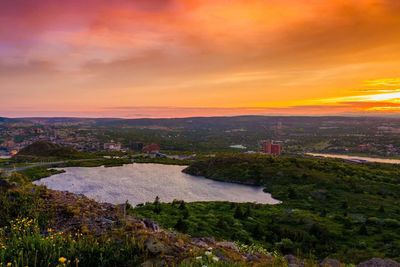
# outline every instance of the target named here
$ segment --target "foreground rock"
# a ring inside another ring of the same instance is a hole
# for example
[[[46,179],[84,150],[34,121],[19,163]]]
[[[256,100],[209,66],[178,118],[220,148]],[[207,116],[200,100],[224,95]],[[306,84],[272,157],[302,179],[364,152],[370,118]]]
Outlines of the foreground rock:
[[[361,263],[356,266],[358,267],[400,267],[400,263],[390,259],[386,259],[374,258],[369,260],[368,260]]]

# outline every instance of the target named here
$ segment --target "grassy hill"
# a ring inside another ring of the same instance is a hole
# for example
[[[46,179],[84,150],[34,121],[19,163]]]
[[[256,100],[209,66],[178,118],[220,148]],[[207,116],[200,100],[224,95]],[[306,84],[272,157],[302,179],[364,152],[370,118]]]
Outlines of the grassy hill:
[[[79,158],[82,154],[76,150],[72,148],[63,146],[49,142],[45,141],[39,141],[27,146],[21,150],[19,152],[15,157],[16,159],[35,158],[53,158],[68,159]]]
[[[341,160],[329,159],[283,157],[277,158],[259,155],[227,155],[194,162],[184,172],[217,180],[264,186],[266,191],[271,193],[274,198],[281,200],[282,204],[272,206],[249,203],[236,204],[215,202],[187,203],[180,209],[177,204],[162,204],[160,210],[151,205],[137,208],[134,212],[145,217],[150,217],[167,227],[171,227],[182,230],[192,235],[208,235],[230,240],[236,240],[249,244],[259,244],[271,250],[302,255],[315,255],[319,260],[330,256],[353,264],[372,257],[386,257],[400,260],[400,198],[400,171],[398,165],[374,164],[352,164]]]
[[[0,180],[0,266],[47,266],[60,267],[64,266],[107,267],[150,266],[165,266],[200,267],[205,265],[210,267],[227,266],[268,266],[283,267],[287,264],[281,257],[269,255],[265,250],[261,249],[240,247],[232,243],[218,242],[212,239],[196,239],[184,234],[163,229],[149,219],[142,219],[125,214],[130,204],[115,205],[104,203],[98,203],[81,195],[50,190],[30,184],[27,178],[20,174],[13,174],[5,180]]]
[[[277,205],[266,205],[251,203],[207,202],[187,203],[180,201],[165,203],[156,201],[133,208],[129,204],[115,205],[95,202],[81,195],[55,191],[32,185],[29,176],[15,173],[0,182],[0,263],[10,263],[14,266],[123,266],[217,266],[287,266],[287,261],[293,262],[293,255],[285,259],[280,255],[293,254],[297,256],[298,266],[318,266],[321,261],[327,258],[337,259],[343,262],[356,264],[374,257],[399,259],[400,238],[399,231],[399,166],[378,164],[350,164],[339,160],[304,158],[275,158],[253,155],[226,155],[194,162],[185,171],[219,180],[262,185],[284,203]]]

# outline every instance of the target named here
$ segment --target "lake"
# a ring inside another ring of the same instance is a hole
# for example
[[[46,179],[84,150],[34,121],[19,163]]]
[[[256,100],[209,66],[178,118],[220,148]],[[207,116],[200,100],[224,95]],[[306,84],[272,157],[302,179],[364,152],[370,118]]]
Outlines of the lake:
[[[276,204],[281,202],[273,199],[270,194],[264,193],[262,187],[258,187],[215,181],[201,177],[195,177],[181,172],[186,166],[165,165],[159,164],[141,164],[135,163],[122,166],[106,168],[104,167],[75,167],[63,168],[66,172],[42,179],[33,183],[38,184],[42,184],[53,190],[69,191],[78,194],[82,194],[97,201],[117,204],[124,203],[127,199],[133,206],[141,203],[154,201],[155,197],[159,195],[161,202],[171,202],[175,199],[183,200],[187,202],[206,201],[256,202],[266,204]]]
[[[377,158],[371,157],[354,156],[346,155],[335,154],[315,153],[306,153],[306,155],[314,156],[318,157],[337,158],[354,161],[365,162],[385,163],[394,164],[400,164],[400,160],[398,159]]]

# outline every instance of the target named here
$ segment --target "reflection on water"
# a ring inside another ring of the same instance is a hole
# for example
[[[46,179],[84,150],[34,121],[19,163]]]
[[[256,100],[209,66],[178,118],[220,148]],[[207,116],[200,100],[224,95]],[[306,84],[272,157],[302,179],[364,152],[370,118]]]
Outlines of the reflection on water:
[[[244,202],[254,202],[268,204],[275,204],[280,202],[271,197],[271,195],[263,192],[262,188],[236,184],[219,182],[200,177],[196,177],[183,173],[184,166],[176,166],[156,164],[130,164],[119,167],[105,168],[106,167],[85,168],[79,167],[65,168],[65,173],[55,175],[35,182],[37,184],[45,184],[49,189],[60,190],[65,190],[78,194],[82,194],[101,202],[107,202],[116,204],[123,203],[127,200],[134,205],[146,202],[152,202],[158,195],[162,202],[170,202],[175,199],[184,200],[188,202],[199,201],[221,201]]]

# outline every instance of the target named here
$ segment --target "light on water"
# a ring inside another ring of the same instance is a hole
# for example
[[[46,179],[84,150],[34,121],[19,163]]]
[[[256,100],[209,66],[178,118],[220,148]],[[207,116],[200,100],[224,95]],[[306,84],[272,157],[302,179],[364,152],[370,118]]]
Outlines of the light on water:
[[[184,166],[179,166],[155,164],[130,164],[125,166],[107,168],[103,167],[86,168],[78,167],[65,168],[65,173],[55,175],[35,182],[37,184],[45,184],[49,189],[68,191],[78,194],[82,194],[101,202],[107,202],[116,204],[123,203],[127,200],[134,205],[146,202],[152,202],[158,195],[162,202],[170,202],[175,199],[184,200],[187,202],[204,201],[256,202],[266,204],[276,204],[280,202],[274,199],[260,187],[249,186],[215,181],[182,173]]]

